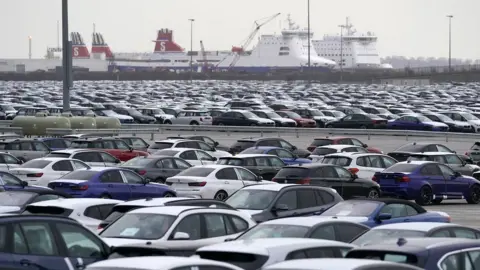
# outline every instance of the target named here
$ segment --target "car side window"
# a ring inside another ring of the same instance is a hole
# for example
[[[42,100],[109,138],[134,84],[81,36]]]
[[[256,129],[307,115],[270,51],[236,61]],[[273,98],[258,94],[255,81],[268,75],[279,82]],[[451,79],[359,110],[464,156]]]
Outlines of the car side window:
[[[325,247],[327,248],[313,248],[304,250],[307,256],[307,258],[332,258],[336,257],[334,248],[330,247]]]
[[[201,150],[207,151],[211,151],[213,150],[212,147],[213,146],[211,146],[206,143],[202,141],[199,141],[197,142],[200,147]]]
[[[367,156],[363,156],[365,157],[361,157],[357,158],[356,163],[358,166],[367,167],[372,167],[371,163],[370,162],[370,161]]]
[[[237,172],[240,174],[241,180],[250,181],[256,181],[257,179],[256,175],[242,168],[236,168]]]
[[[426,164],[420,171],[420,172],[422,175],[431,176],[441,176],[442,174],[442,173],[439,168],[436,164]]]
[[[125,150],[131,149],[130,148],[124,141],[118,140],[116,142],[115,140],[116,149],[120,149]]]
[[[219,237],[227,235],[227,231],[226,224],[225,220],[221,214],[204,214],[206,229],[207,234],[207,238]]]
[[[458,165],[462,165],[463,163],[462,161],[458,156],[454,155],[447,155],[445,156],[447,164]]]
[[[82,162],[74,160],[72,162],[76,170],[81,169],[89,169],[90,167],[86,164]]]
[[[293,145],[292,145],[289,143],[283,140],[279,140],[280,146],[285,149],[292,150],[293,150]]]
[[[186,169],[192,167],[189,164],[182,160],[178,159],[173,159],[178,169]]]
[[[440,238],[447,237],[447,238],[451,237],[450,233],[448,229],[441,229],[439,230],[434,232],[428,237],[436,237]]]
[[[189,151],[185,151],[180,154],[179,157],[186,160],[199,160],[199,158],[197,158],[197,156],[193,150],[187,150]]]
[[[6,164],[18,164],[18,160],[14,157],[10,155],[6,154],[3,154],[2,156]]]
[[[319,239],[332,240],[336,240],[336,238],[335,229],[333,224],[329,224],[331,225],[321,225],[315,229],[311,235],[310,234],[310,238]]]
[[[7,241],[6,242],[7,237],[7,230],[6,225],[1,225],[0,228],[0,252],[7,252],[7,245],[6,247]]]
[[[363,143],[360,141],[356,139],[351,139],[351,140],[353,144],[353,145],[361,147],[363,147]]]
[[[52,164],[52,169],[55,171],[72,171],[74,170],[72,165],[70,161],[68,160],[63,160],[56,162],[53,166]]]
[[[53,234],[50,227],[48,223],[40,222],[22,222],[22,223],[14,225],[14,253],[21,254],[25,254],[43,256],[60,256],[60,254],[54,240]]]
[[[196,153],[197,157],[198,155],[199,160],[214,161],[213,157],[208,154],[205,152],[197,150]]]
[[[364,228],[364,227],[352,224],[336,224],[335,226],[335,230],[341,232],[339,235],[339,239],[335,239],[338,241],[342,242],[349,243],[358,236],[362,234],[369,229]]]
[[[44,143],[40,142],[33,142],[34,148],[35,146],[35,151],[43,151],[48,152],[49,150],[49,149]]]
[[[105,255],[103,246],[100,240],[95,237],[92,232],[91,234],[87,229],[82,228],[82,227],[69,224],[61,223],[56,223],[55,227],[56,226],[62,239],[66,245],[67,249],[68,257],[85,258],[101,258]]]
[[[468,229],[460,228],[455,228],[454,227],[453,232],[457,238],[464,238],[473,239],[477,239],[476,232]]]
[[[411,206],[409,205],[405,205],[408,217],[409,216],[413,216],[419,214],[417,210]]]
[[[111,155],[107,153],[101,152],[99,152],[100,155],[104,162],[109,163],[117,163],[117,159]]]
[[[51,200],[55,200],[61,198],[60,196],[52,194],[45,194],[35,197],[35,199],[31,202],[33,203],[38,202]]]
[[[122,172],[125,177],[128,184],[143,184],[144,182],[143,178],[136,174],[132,172],[126,170],[122,170]]]
[[[451,153],[452,151],[448,148],[442,145],[436,145],[436,149],[437,148],[439,152],[447,152]]]
[[[240,232],[244,231],[248,229],[249,225],[246,221],[238,217],[232,215],[228,215],[228,218],[232,221],[230,222],[234,225],[236,232]]]
[[[292,154],[289,152],[283,149],[278,149],[274,150],[276,151],[278,157],[281,158],[293,159],[294,158],[293,154]]]
[[[277,201],[275,205],[278,207],[280,205],[284,205],[288,207],[288,210],[293,210],[298,209],[297,200],[297,195],[296,191],[293,190],[283,193],[281,196]]]
[[[0,172],[0,176],[3,181],[5,185],[16,185],[20,186],[21,184],[21,180],[9,174],[4,173]]]
[[[174,169],[176,168],[174,163],[173,159],[169,158],[165,158],[161,160],[163,166],[161,166],[165,169]]]
[[[405,217],[407,216],[407,212],[406,205],[404,204],[387,204],[389,205],[385,205],[380,212],[380,214],[391,214],[391,217],[394,218]]]
[[[74,154],[72,157],[72,158],[80,160],[86,162],[102,162],[101,158],[100,157],[97,153],[93,152],[79,152],[81,153]]]
[[[318,190],[316,191],[317,195],[317,201],[322,202],[324,202],[321,204],[326,204],[333,203],[335,200],[334,196],[327,192],[323,190]]]
[[[7,150],[20,150],[20,143],[10,143],[6,145],[5,148]]]
[[[108,140],[104,140],[103,143],[103,147],[101,148],[106,149],[115,149],[117,148],[114,143],[113,141]]]
[[[99,209],[96,205],[92,206],[91,206],[85,209],[84,214],[84,216],[95,219],[100,220],[102,220],[102,216]]]
[[[273,167],[281,167],[285,166],[285,164],[281,159],[274,157],[269,157],[270,162]],[[256,158],[257,163],[258,165],[258,160],[261,158]],[[264,166],[268,166],[268,162],[267,164]],[[258,166],[262,166],[264,165],[260,165]]]
[[[335,167],[337,166],[333,167],[337,173],[339,178],[341,179],[348,180],[352,178],[352,174],[348,171],[345,169],[341,167]]]
[[[445,165],[439,164],[438,165],[438,166],[440,169],[442,175],[448,180],[453,176],[455,175],[455,171],[453,170],[449,167]]]
[[[238,177],[234,169],[232,168],[226,168],[220,170],[216,173],[216,177],[217,179],[226,180],[238,180]]]
[[[100,179],[102,183],[124,183],[123,179],[119,171],[117,170],[112,170],[110,171],[105,172],[101,175]]]
[[[134,147],[138,147],[142,148],[147,147],[147,145],[142,139],[138,138],[131,138],[132,144]]]
[[[371,167],[376,168],[384,168],[384,166],[382,162],[381,156],[375,155],[370,155],[372,156],[368,156],[369,161],[370,159]]]
[[[441,269],[444,270],[456,270],[460,269],[465,270],[471,270],[475,269],[475,268],[470,261],[468,257],[466,252],[460,252],[458,253],[452,254],[445,258],[440,264]]]
[[[195,214],[187,216],[180,221],[177,226],[172,232],[172,233],[170,237],[172,240],[174,235],[176,232],[183,232],[189,234],[190,237],[189,240],[196,240],[201,239],[201,229],[200,214]]]
[[[319,205],[316,200],[315,193],[315,191],[311,189],[300,189],[296,191],[298,192],[297,193],[299,201],[299,207],[300,209],[314,207],[318,205]]]
[[[394,159],[383,156],[382,155],[382,159],[384,163],[386,169],[387,168],[388,168],[392,166],[397,163]]]

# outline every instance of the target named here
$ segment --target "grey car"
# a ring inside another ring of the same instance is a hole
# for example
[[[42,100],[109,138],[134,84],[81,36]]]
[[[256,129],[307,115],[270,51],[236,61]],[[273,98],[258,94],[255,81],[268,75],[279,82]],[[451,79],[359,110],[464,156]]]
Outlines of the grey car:
[[[184,170],[193,166],[183,159],[169,156],[139,156],[128,161],[122,164],[120,167],[130,169],[136,172],[146,178],[154,182],[165,183],[166,178],[174,176]]]
[[[47,155],[52,151],[50,149],[44,142],[33,139],[16,139],[10,140],[0,141],[0,152],[6,152],[12,155],[18,159],[24,162],[37,158],[45,157]]]
[[[76,159],[80,160],[84,162],[93,167],[115,167],[119,165],[121,161],[112,155],[106,152],[98,150],[88,149],[67,149],[63,150],[54,151],[47,155],[47,157],[56,157]]]
[[[480,167],[478,165],[468,164],[455,153],[437,152],[425,152],[421,153],[415,153],[411,154],[408,160],[431,161],[438,162],[444,164],[448,166],[452,169],[462,174],[462,175],[473,176],[478,175],[475,173],[480,171]]]

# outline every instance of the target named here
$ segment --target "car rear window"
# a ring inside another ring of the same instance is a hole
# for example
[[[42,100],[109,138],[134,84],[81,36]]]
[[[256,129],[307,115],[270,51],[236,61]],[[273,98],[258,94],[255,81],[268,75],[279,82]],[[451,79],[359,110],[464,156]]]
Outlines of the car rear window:
[[[241,150],[249,148],[254,146],[255,143],[252,141],[246,141],[241,140],[237,141],[237,142],[233,144],[232,148],[243,149]]]
[[[393,151],[395,152],[399,151],[400,152],[420,152],[424,149],[425,145],[409,144],[407,144],[400,147]]]
[[[173,144],[174,143],[162,142],[156,142],[148,148],[153,149],[163,149],[172,148]]]
[[[226,165],[242,166],[243,164],[243,160],[238,158],[220,158],[217,164]]]
[[[45,160],[32,160],[25,163],[20,166],[22,168],[31,168],[42,169],[46,167],[46,166],[52,162],[53,161]]]
[[[336,156],[325,156],[321,162],[322,163],[327,164],[331,164],[341,166],[349,166],[351,163],[352,159],[348,157]]]
[[[49,154],[46,157],[64,158],[69,158],[70,156],[70,154],[66,153],[57,153],[53,152]]]
[[[163,150],[162,150],[155,152],[155,155],[170,156],[174,156],[180,152],[181,151],[169,150],[165,150],[167,149]]]
[[[317,147],[312,153],[312,155],[326,155],[330,154],[337,153],[337,150],[335,149],[319,147]]]
[[[196,254],[200,256],[202,259],[206,259],[225,262],[235,265],[246,270],[254,270],[261,269],[263,265],[267,262],[269,256],[264,256],[256,254],[244,253],[236,252],[214,251],[197,251]]]
[[[210,168],[205,168],[193,167],[183,171],[176,175],[177,176],[190,176],[205,177],[207,176],[215,170],[216,169]]]
[[[249,148],[244,150],[240,153],[243,154],[260,154],[264,153],[265,150],[263,149],[253,148]]]
[[[310,171],[308,168],[294,167],[287,167],[280,169],[280,171],[276,174],[275,178],[285,178],[294,176],[297,177],[303,177],[308,176],[308,175]]]
[[[126,213],[135,209],[141,208],[143,206],[131,205],[119,205],[113,207],[110,213],[105,219],[103,222],[110,223],[114,221],[125,214]]]
[[[314,139],[314,140],[311,145],[314,146],[322,146],[329,145],[333,144],[333,141],[330,139]]]
[[[412,172],[419,166],[415,164],[402,163],[398,163],[384,170],[383,172],[403,173],[407,173]]]
[[[69,216],[73,211],[73,209],[64,208],[60,207],[52,206],[41,206],[29,205],[22,214],[45,214],[50,215]]]
[[[77,170],[79,171],[74,171],[65,175],[59,179],[70,180],[85,180],[87,181],[92,179],[92,177],[99,173],[98,171],[82,170]]]
[[[89,141],[72,141],[72,142],[69,147],[72,148],[89,148]]]
[[[418,259],[415,255],[406,253],[398,252],[385,251],[373,250],[353,250],[347,253],[346,258],[368,259],[375,260],[379,260],[384,261],[401,263],[414,265],[418,266]]]

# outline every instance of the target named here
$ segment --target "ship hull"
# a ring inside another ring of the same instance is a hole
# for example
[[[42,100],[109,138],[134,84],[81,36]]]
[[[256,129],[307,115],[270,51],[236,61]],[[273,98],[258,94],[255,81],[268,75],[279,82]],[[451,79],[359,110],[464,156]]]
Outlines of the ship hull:
[[[236,66],[231,68],[226,69],[222,68],[212,68],[213,71],[220,71],[218,72],[227,71],[235,72],[256,73],[264,73],[284,71],[299,71],[306,70],[308,67],[292,66],[284,66],[280,67],[268,66]],[[132,71],[130,72],[155,71],[153,70],[162,71],[179,71],[186,72],[190,71],[190,66],[160,66],[156,67],[148,66],[122,65],[113,65],[108,68],[109,72],[119,71],[120,72],[125,72]],[[330,72],[332,69],[325,67],[312,67],[308,70],[313,70],[319,72]],[[197,72],[199,68],[198,66],[194,66],[192,71]]]

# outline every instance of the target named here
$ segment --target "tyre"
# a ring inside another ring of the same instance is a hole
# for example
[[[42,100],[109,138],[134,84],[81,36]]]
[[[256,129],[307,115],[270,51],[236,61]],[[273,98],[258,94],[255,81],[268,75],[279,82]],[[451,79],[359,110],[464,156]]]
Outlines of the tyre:
[[[418,198],[415,199],[415,202],[418,204],[423,206],[432,204],[433,200],[433,193],[432,189],[428,186],[423,186],[420,190],[420,194]]]
[[[199,123],[195,121],[193,121],[189,124],[192,125],[199,125]]]
[[[257,126],[257,124],[253,123],[251,124],[249,125],[251,126]]]
[[[228,195],[225,191],[221,190],[222,191],[218,191],[215,195],[214,198],[215,200],[224,201],[228,196]]]
[[[359,129],[367,129],[367,126],[363,125],[359,127],[361,128]]]
[[[441,204],[441,203],[443,200],[443,198],[439,198],[441,199],[434,199],[432,202],[432,204],[437,205]]]
[[[378,189],[376,188],[372,188],[368,191],[367,196],[367,198],[373,199],[378,198],[380,197],[380,193]]]
[[[468,197],[467,195],[466,201],[470,204],[476,204],[480,203],[480,186],[478,185],[474,185],[470,188],[469,193]]]
[[[333,128],[333,125],[328,124],[326,127],[327,128]]]
[[[164,198],[171,197],[176,197],[173,193],[169,192],[167,192],[164,196]]]
[[[169,120],[166,120],[164,123],[165,124],[170,125],[173,123]]]
[[[164,178],[160,177],[156,179],[153,181],[157,183],[165,184],[166,180]]]

